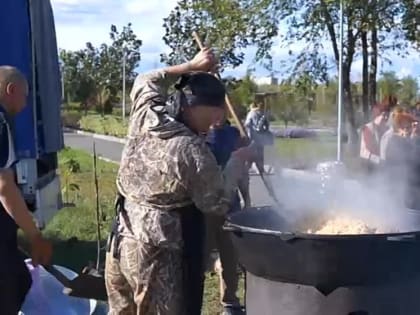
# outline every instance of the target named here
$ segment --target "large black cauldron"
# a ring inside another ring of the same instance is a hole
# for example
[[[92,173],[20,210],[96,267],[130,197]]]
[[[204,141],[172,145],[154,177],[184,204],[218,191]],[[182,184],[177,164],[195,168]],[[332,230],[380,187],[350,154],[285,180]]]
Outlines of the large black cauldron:
[[[258,277],[273,281],[311,286],[316,288],[326,296],[339,287],[362,286],[388,284],[394,282],[400,282],[420,275],[420,231],[414,231],[398,233],[379,234],[343,235],[319,235],[290,232],[296,230],[278,212],[268,207],[249,209],[236,213],[229,217],[223,229],[230,232],[240,262],[247,271]],[[414,222],[420,223],[420,213],[408,210],[406,214]],[[397,231],[404,231],[396,226]]]

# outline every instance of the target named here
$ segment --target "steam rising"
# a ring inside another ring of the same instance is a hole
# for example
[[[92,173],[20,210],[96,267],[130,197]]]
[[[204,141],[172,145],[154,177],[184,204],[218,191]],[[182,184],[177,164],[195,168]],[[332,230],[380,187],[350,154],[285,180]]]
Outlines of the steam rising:
[[[307,172],[289,170],[285,170],[275,177],[270,177],[277,194],[284,206],[279,212],[294,226],[298,226],[301,221],[312,217],[315,225],[317,220],[324,220],[342,216],[351,217],[357,220],[361,220],[368,225],[386,232],[406,232],[419,230],[420,223],[414,210],[409,210],[404,206],[405,188],[406,181],[394,179],[392,183],[385,181],[383,175],[366,178],[360,181],[348,179],[345,168],[342,164],[334,162],[326,162],[318,165],[317,172],[311,174]]]

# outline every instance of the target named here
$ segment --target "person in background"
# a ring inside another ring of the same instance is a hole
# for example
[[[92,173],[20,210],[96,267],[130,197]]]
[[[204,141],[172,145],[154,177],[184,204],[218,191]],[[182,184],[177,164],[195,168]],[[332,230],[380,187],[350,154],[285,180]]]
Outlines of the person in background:
[[[245,126],[249,138],[258,146],[259,150],[258,149],[259,155],[258,160],[256,163],[260,168],[260,169],[264,171],[264,147],[268,145],[272,145],[274,140],[273,135],[270,131],[269,127],[269,121],[264,110],[264,101],[257,98],[256,97],[256,101],[251,105],[250,110],[247,115],[244,126]]]
[[[411,139],[412,143],[412,158],[411,160],[412,164],[409,170],[408,184],[407,201],[407,207],[413,209],[420,210],[420,148],[420,127],[419,120],[417,119],[413,122],[412,127]]]
[[[221,303],[224,309],[224,315],[241,315],[243,312],[237,294],[239,278],[238,273],[238,259],[229,235],[222,230],[224,218],[208,214],[207,218],[207,248],[206,253],[207,261],[211,260],[210,258],[212,249],[217,249],[220,257],[220,267],[216,270],[219,276],[220,286],[220,293]],[[219,166],[224,169],[232,153],[240,147],[245,145],[244,141],[241,139],[239,130],[235,127],[231,126],[229,121],[225,120],[224,122],[211,128],[207,136],[207,142]],[[250,207],[249,178],[249,166],[244,163],[243,176],[238,186],[243,199],[245,208]],[[241,210],[240,198],[237,192],[233,198],[231,207],[228,213],[232,213]]]
[[[410,140],[413,134],[413,126],[415,126],[417,122],[414,116],[405,112],[398,112],[394,114],[392,130],[391,136],[386,138],[384,137],[382,138],[380,154],[381,161],[388,162],[395,161],[401,159],[405,152],[407,152],[407,146],[411,143]]]
[[[235,151],[231,156],[222,173],[202,134],[206,134],[211,126],[225,117],[225,100],[226,92],[223,84],[208,72],[216,67],[217,61],[211,49],[204,48],[191,61],[137,76],[130,95],[133,103],[131,110],[127,141],[124,148],[116,182],[118,191],[116,206],[117,214],[113,230],[109,240],[106,258],[105,279],[109,301],[110,315],[201,315],[205,270],[205,214],[224,216],[230,208],[242,174],[243,165],[255,159],[255,150],[252,145]],[[168,89],[175,88],[169,96]]]
[[[370,173],[375,170],[378,166],[380,162],[380,145],[382,137],[386,133],[389,128],[388,121],[389,120],[391,107],[393,103],[383,102],[378,104],[373,107],[372,112],[373,120],[362,127],[361,132],[360,159],[361,158],[369,174]]]
[[[404,112],[396,113],[393,120],[392,135],[382,139],[380,156],[381,160],[381,169],[385,177],[386,182],[391,183],[395,194],[400,197],[405,197],[406,195],[409,176],[409,172],[414,162],[412,134],[413,125],[416,121],[413,115]]]
[[[24,109],[28,93],[28,84],[25,77],[17,68],[9,66],[0,66],[0,315],[15,315],[19,312],[32,283],[31,277],[23,258],[18,249],[17,236],[17,230],[19,226],[30,241],[32,252],[32,265],[49,264],[52,254],[52,246],[43,236],[35,224],[15,179],[15,173],[14,166],[17,162],[15,154],[10,119]]]
[[[382,136],[380,139],[380,146],[382,151],[383,151],[387,144],[389,140],[389,139],[393,137],[395,132],[393,127],[395,118],[399,115],[405,113],[407,113],[403,107],[399,106],[395,106],[389,116],[389,118],[387,122],[387,130]],[[385,153],[381,152],[380,156],[384,154]]]
[[[384,152],[387,145],[389,141],[392,137],[394,137],[395,132],[394,127],[395,129],[395,119],[401,115],[402,114],[407,114],[407,112],[404,108],[400,106],[396,106],[392,111],[389,117],[387,124],[389,127],[387,131],[383,134],[380,140],[380,144],[381,150],[380,156],[382,156],[385,154]]]
[[[413,115],[417,118],[415,119],[420,120],[420,101],[418,101],[415,106],[414,110],[413,111]]]

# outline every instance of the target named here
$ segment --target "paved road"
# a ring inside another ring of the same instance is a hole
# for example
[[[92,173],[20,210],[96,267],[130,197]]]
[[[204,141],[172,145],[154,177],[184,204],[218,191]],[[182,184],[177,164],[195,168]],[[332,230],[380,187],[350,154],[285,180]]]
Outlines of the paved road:
[[[90,136],[67,132],[64,135],[64,137],[66,146],[76,149],[80,149],[89,152],[93,152],[93,144],[95,141],[96,151],[98,156],[117,163],[120,161],[123,144],[116,142],[94,138]],[[265,189],[259,176],[251,176],[251,180],[250,187],[252,200],[255,205],[266,205],[272,203],[270,198]],[[268,152],[266,159],[269,164],[275,164],[273,158],[275,155]],[[271,180],[275,180],[276,175],[270,176]]]
[[[100,139],[94,138],[90,136],[83,135],[69,132],[65,132],[64,135],[65,145],[72,148],[79,149],[89,152],[93,152],[93,142],[95,144],[97,155],[104,158],[118,163],[120,161],[121,155],[123,148],[123,144],[116,142],[108,141]]]

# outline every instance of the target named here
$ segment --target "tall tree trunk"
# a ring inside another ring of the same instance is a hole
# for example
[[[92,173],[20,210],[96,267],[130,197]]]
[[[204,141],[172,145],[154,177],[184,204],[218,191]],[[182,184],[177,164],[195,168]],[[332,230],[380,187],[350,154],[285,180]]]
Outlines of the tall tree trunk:
[[[368,42],[367,33],[368,32],[364,31],[361,33],[362,45],[363,66],[362,75],[362,98],[363,118],[365,123],[367,123],[369,119],[369,63],[368,46]]]
[[[372,107],[376,102],[377,100],[377,76],[378,54],[378,38],[376,26],[372,26],[371,43],[371,51],[372,49],[371,56],[370,68],[369,79],[369,102]]]

